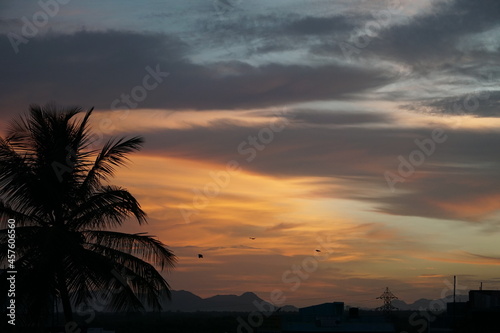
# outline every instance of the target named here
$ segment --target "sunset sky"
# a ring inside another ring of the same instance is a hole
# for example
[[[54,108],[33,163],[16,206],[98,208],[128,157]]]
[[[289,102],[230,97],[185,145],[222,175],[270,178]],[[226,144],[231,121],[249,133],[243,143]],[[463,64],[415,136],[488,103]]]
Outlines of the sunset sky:
[[[457,274],[461,294],[472,288],[499,289],[500,277],[500,3],[496,0],[387,1],[381,0],[221,0],[75,1],[62,0],[30,1],[0,1],[0,132],[10,119],[27,111],[31,103],[43,104],[53,101],[62,106],[95,107],[92,125],[97,147],[105,143],[109,136],[144,136],[145,145],[111,183],[124,186],[137,198],[148,215],[149,225],[126,224],[124,231],[152,233],[173,250],[179,259],[176,269],[164,275],[174,290],[188,290],[202,297],[250,291],[269,301],[273,291],[280,290],[287,304],[302,306],[332,301],[365,306],[382,305],[376,298],[388,286],[395,295],[408,302],[451,294],[449,284]]]

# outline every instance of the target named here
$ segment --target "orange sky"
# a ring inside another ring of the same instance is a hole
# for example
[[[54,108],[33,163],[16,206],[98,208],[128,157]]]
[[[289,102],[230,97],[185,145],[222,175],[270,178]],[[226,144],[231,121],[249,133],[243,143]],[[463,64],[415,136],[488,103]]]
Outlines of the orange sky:
[[[284,291],[289,303],[301,306],[329,300],[345,301],[351,304],[376,306],[378,301],[374,299],[387,285],[401,298],[409,302],[422,297],[436,298],[454,274],[462,278],[467,288],[475,288],[479,280],[487,280],[491,287],[497,287],[498,258],[477,257],[471,253],[494,253],[497,236],[473,224],[424,218],[395,216],[377,212],[373,203],[346,197],[342,178],[335,184],[321,177],[277,177],[249,170],[248,165],[241,162],[237,171],[227,168],[227,163],[215,163],[201,159],[168,157],[152,153],[141,152],[131,156],[131,164],[119,170],[113,182],[129,189],[140,201],[149,218],[149,224],[143,227],[128,225],[125,230],[136,232],[148,231],[170,246],[180,259],[176,270],[166,276],[173,289],[186,289],[204,297],[226,293],[238,294],[251,290],[266,299],[275,288]],[[477,198],[478,203],[439,204],[460,214],[471,210],[488,210],[493,201]],[[142,123],[137,123],[135,116],[123,120],[113,121],[117,126],[112,134],[125,133],[135,124],[148,133],[147,117],[142,116]],[[177,127],[174,119],[165,117],[163,125]],[[247,119],[252,126],[265,126],[256,119]],[[197,119],[193,122],[209,127],[211,123]],[[94,126],[102,115],[96,114]],[[197,253],[203,253],[204,259],[197,258]],[[204,116],[216,118],[220,113]],[[383,181],[378,191],[385,190]],[[150,126],[159,126],[157,121]]]
[[[153,233],[180,258],[177,268],[165,275],[173,289],[184,289],[205,297],[220,294],[254,292],[265,299],[277,288],[286,294],[286,303],[299,306],[339,300],[351,305],[378,306],[377,298],[388,286],[399,298],[409,302],[422,298],[438,298],[457,274],[463,289],[499,288],[500,164],[497,145],[500,141],[500,47],[499,2],[486,0],[412,1],[270,0],[68,1],[34,31],[27,34],[26,20],[43,17],[45,8],[36,1],[0,1],[0,77],[0,119],[3,123],[27,111],[30,105],[51,102],[64,106],[96,107],[91,122],[97,149],[110,136],[144,136],[145,144],[126,168],[120,168],[111,183],[128,188],[138,199],[149,216],[149,225],[140,227],[132,222],[123,227],[128,231]]]

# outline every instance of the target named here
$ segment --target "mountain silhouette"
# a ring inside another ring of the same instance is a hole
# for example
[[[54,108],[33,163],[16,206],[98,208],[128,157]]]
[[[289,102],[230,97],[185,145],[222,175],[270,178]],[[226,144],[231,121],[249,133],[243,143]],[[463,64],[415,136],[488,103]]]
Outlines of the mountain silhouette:
[[[400,310],[431,310],[431,307],[439,305],[446,307],[446,303],[450,303],[454,301],[452,296],[447,296],[447,297],[437,300],[426,299],[424,298],[417,300],[414,302],[409,304],[402,300],[393,300],[391,304],[396,307]],[[463,302],[468,301],[468,295],[457,295],[456,300],[458,302]]]
[[[266,302],[259,297],[254,293],[250,292],[246,292],[240,295],[218,295],[206,298],[202,298],[188,291],[182,290],[171,290],[171,301],[165,298],[162,303],[163,311],[174,311],[187,312],[206,311],[229,312],[247,312],[258,311],[254,303],[265,304],[265,308],[271,308],[268,302]],[[299,311],[296,307],[288,305],[281,307],[281,311]]]

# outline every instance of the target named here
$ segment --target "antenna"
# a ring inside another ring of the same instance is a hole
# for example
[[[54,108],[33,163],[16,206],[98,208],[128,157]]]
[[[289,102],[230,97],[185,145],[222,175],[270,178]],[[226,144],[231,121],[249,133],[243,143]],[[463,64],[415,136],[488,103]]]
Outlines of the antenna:
[[[456,275],[454,275],[453,295],[453,326],[456,327]]]
[[[453,293],[453,302],[455,305],[456,297],[456,277],[454,274],[454,278]]]
[[[381,299],[384,301],[384,305],[380,307],[376,308],[376,310],[383,311],[387,313],[392,311],[393,310],[397,310],[399,309],[391,304],[391,303],[393,299],[399,299],[388,289],[390,288],[386,287],[386,290],[382,293],[383,294],[375,299]]]

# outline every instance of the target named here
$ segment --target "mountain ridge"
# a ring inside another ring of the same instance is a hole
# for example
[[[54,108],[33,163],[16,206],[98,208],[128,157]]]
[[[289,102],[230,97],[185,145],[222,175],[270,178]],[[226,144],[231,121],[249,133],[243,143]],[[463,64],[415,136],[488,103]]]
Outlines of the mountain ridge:
[[[195,312],[200,311],[231,312],[245,312],[260,311],[256,304],[260,304],[267,309],[277,308],[262,299],[253,292],[246,292],[240,295],[236,295],[232,294],[228,295],[216,295],[206,298],[202,298],[191,292],[184,290],[171,290],[171,300],[164,298],[162,305],[163,311]],[[295,306],[289,305],[282,306],[280,311],[289,312],[294,312],[299,310]]]
[[[453,296],[449,296],[439,299],[434,299],[436,300],[423,298],[417,300],[412,303],[407,303],[402,300],[394,300],[390,303],[396,307],[400,310],[433,310],[437,311],[438,310],[446,310],[446,303],[453,303]],[[463,302],[468,301],[468,295],[457,295],[456,302]]]
[[[210,297],[203,298],[189,291],[183,290],[171,290],[171,301],[164,297],[162,303],[162,307],[163,311],[182,312],[244,312],[261,311],[262,308],[269,309],[276,309],[280,308],[280,311],[287,312],[297,312],[298,308],[292,305],[287,305],[280,307],[276,307],[261,298],[252,292],[245,292],[240,295],[231,294],[210,296]],[[453,301],[451,295],[437,300],[422,298],[411,303],[407,303],[403,300],[398,299],[392,301],[392,305],[403,311],[442,310],[446,310],[446,304]],[[467,295],[457,295],[457,302],[468,301]],[[375,309],[362,307],[362,309],[369,310]]]

